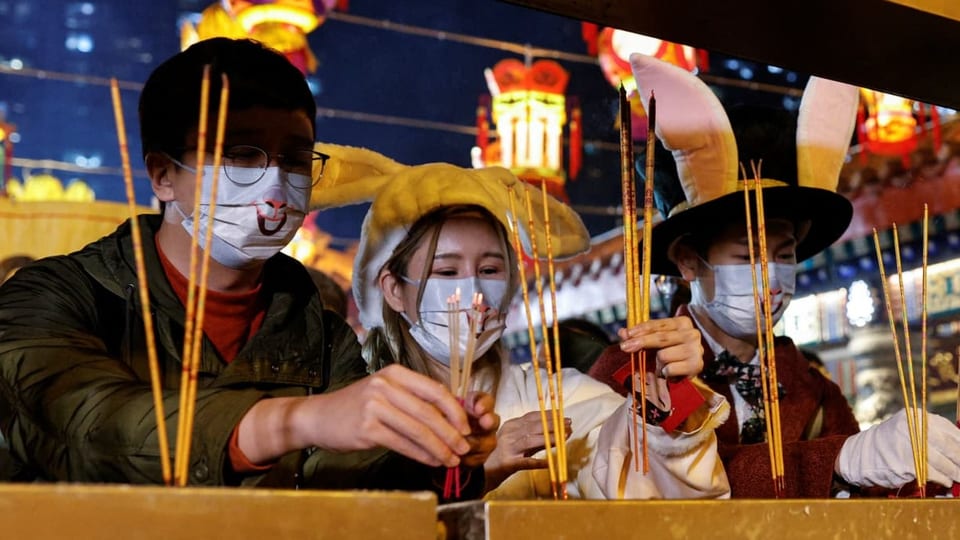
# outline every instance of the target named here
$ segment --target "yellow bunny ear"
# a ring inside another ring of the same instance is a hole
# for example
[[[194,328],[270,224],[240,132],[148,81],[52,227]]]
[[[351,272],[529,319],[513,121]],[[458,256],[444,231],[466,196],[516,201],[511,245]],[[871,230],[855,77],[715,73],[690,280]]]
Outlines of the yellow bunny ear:
[[[392,160],[383,155],[368,149],[325,143],[316,143],[315,150],[329,156],[321,177],[312,189],[310,204],[311,210],[316,210],[371,201],[393,174],[409,167]],[[314,176],[319,175],[320,169],[315,167]]]

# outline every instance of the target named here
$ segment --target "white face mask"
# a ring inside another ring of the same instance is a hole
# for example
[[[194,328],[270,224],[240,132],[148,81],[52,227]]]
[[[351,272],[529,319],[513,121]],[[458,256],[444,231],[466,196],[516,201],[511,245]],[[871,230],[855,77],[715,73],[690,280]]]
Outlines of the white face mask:
[[[505,280],[470,277],[461,279],[447,279],[429,278],[425,284],[419,312],[419,320],[413,324],[405,314],[401,314],[410,324],[410,334],[428,355],[444,365],[449,366],[451,346],[447,300],[459,290],[460,300],[458,315],[459,319],[459,348],[461,359],[466,355],[466,344],[469,333],[468,315],[472,312],[472,301],[474,293],[482,293],[483,319],[477,326],[476,341],[472,361],[478,359],[492,347],[500,338],[505,328],[505,310],[500,311],[507,287]],[[402,278],[413,285],[419,285],[419,281]]]
[[[288,179],[296,175],[282,170],[278,167],[268,167],[260,179],[251,185],[241,186],[230,181],[222,172],[219,176],[212,245],[209,251],[212,258],[225,266],[238,269],[250,266],[254,262],[266,260],[277,253],[290,242],[304,221],[308,204],[309,189],[293,187]],[[199,244],[205,249],[206,228],[213,174],[213,165],[206,165],[203,169],[203,181],[200,211]],[[167,211],[164,217],[170,220],[180,219],[185,230],[192,236],[194,216],[188,215],[175,200],[167,204],[179,215]],[[301,178],[300,185],[310,185],[309,179]],[[177,162],[184,169],[195,172],[197,170]]]
[[[743,339],[756,338],[756,326],[753,281],[750,270],[755,270],[758,288],[761,282],[761,266],[745,264],[712,266],[704,261],[705,265],[714,273],[714,294],[712,299],[708,299],[700,279],[696,279],[691,282],[691,298],[690,305],[702,307],[718,327],[732,337]],[[772,325],[777,323],[788,305],[795,291],[796,264],[768,263],[768,272],[771,295]]]

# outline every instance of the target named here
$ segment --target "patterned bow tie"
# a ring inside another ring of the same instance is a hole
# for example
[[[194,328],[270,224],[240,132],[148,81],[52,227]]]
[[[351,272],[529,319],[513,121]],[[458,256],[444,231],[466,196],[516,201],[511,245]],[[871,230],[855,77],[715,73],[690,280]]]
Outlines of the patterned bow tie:
[[[765,432],[764,409],[760,366],[756,364],[749,364],[741,362],[726,350],[716,356],[714,362],[704,371],[703,378],[709,381],[724,381],[734,386],[740,396],[750,405],[754,415],[744,422],[740,433],[741,442],[746,444],[763,442],[765,438]],[[778,396],[782,399],[785,394],[782,384],[778,383]]]

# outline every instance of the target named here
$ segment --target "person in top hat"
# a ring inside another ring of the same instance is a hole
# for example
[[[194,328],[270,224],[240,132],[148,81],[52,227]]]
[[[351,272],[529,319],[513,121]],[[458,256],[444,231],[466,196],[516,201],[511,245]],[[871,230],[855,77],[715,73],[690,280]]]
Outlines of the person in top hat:
[[[705,368],[699,377],[734,404],[730,418],[718,430],[719,446],[734,498],[774,497],[759,375],[752,270],[748,249],[743,183],[737,179],[741,163],[749,172],[753,163],[760,168],[766,219],[770,296],[775,324],[794,295],[796,264],[820,252],[839,238],[852,218],[851,203],[834,191],[852,133],[857,101],[857,88],[813,77],[805,90],[797,119],[782,111],[742,107],[727,113],[711,90],[695,76],[659,60],[635,53],[630,62],[645,106],[651,91],[656,93],[658,113],[657,136],[660,148],[655,176],[657,205],[666,218],[652,229],[652,273],[684,277],[691,285],[691,302],[678,308],[677,315],[691,318],[702,332]],[[904,412],[862,433],[839,387],[812,368],[789,337],[776,337],[775,345],[787,497],[827,497],[840,491],[878,486],[894,489],[916,480]],[[960,479],[960,431],[944,418],[930,414],[930,480],[944,486]],[[590,374],[623,391],[623,383],[614,375],[627,360],[620,350],[608,348],[594,366]]]
[[[353,290],[361,320],[368,333],[362,349],[372,371],[399,364],[448,384],[451,376],[451,350],[464,350],[467,311],[473,292],[482,292],[484,308],[473,357],[470,388],[495,395],[494,411],[502,420],[496,447],[484,465],[489,498],[525,499],[550,497],[552,489],[545,454],[536,375],[546,389],[547,374],[529,364],[511,364],[501,343],[506,314],[521,285],[511,232],[510,197],[514,189],[525,252],[545,256],[542,201],[540,192],[503,168],[467,169],[441,163],[404,167],[368,150],[321,144],[317,149],[331,156],[325,175],[313,193],[313,206],[319,208],[373,200],[363,224],[361,240],[354,266]],[[605,385],[570,367],[561,370],[567,433],[568,494],[574,498],[712,498],[728,496],[728,485],[716,451],[714,431],[729,411],[726,401],[701,385],[706,402],[674,432],[648,424],[650,473],[637,471],[631,456],[630,415],[633,398],[625,399]],[[623,346],[629,352],[658,343],[658,361],[669,374],[682,378],[697,374],[701,367],[700,334],[685,317],[653,321],[637,327],[634,338]],[[548,197],[552,245],[557,258],[575,255],[589,249],[589,235],[574,210],[552,197]],[[461,338],[450,338],[448,298],[459,290]],[[533,202],[537,245],[531,245],[523,196],[525,190]]]

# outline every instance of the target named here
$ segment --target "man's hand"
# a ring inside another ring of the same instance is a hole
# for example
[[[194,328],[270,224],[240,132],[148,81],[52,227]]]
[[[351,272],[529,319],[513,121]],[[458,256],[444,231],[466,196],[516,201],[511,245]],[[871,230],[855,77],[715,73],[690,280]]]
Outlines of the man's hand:
[[[636,325],[628,329],[621,329],[618,333],[621,340],[620,346],[623,351],[629,353],[642,350],[655,351],[656,357],[655,374],[663,378],[696,376],[703,369],[703,350],[700,332],[694,327],[691,318],[681,316],[647,321]]]
[[[848,483],[859,486],[878,486],[895,489],[915,480],[916,476],[905,409],[901,409],[898,413],[878,424],[847,439],[843,445],[835,463],[835,471]],[[960,481],[960,431],[953,423],[939,415],[928,413],[928,448],[929,480],[946,487]]]
[[[345,451],[384,447],[430,466],[457,466],[473,448],[467,437],[475,433],[465,409],[443,384],[399,365],[391,365],[359,381],[332,393],[311,396],[294,408],[292,424],[301,447],[315,446],[327,449]],[[492,397],[489,402],[483,399],[471,401],[471,411],[478,429],[487,430],[498,421],[492,418]]]

